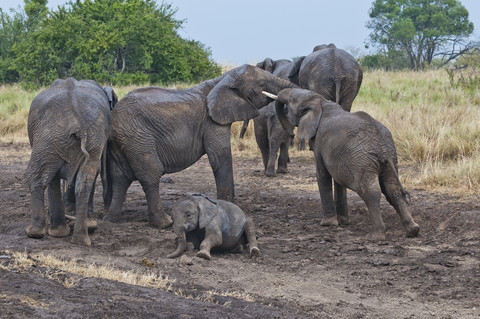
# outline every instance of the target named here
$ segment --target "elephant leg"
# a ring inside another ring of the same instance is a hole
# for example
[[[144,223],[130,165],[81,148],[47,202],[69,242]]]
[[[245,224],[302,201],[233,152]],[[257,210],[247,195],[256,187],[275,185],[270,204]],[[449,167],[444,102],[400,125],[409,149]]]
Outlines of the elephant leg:
[[[32,213],[31,220],[30,224],[27,226],[26,231],[27,236],[33,238],[43,238],[45,234],[46,228],[46,218],[44,208],[44,194],[46,186],[42,185],[38,185],[31,190],[31,209]]]
[[[270,139],[269,148],[269,156],[266,170],[265,171],[265,175],[269,177],[274,177],[276,176],[275,167],[278,151],[280,147],[280,143],[277,141]]]
[[[400,217],[401,221],[406,233],[406,237],[417,237],[420,229],[419,225],[414,222],[407,204],[404,198],[404,194],[401,187],[398,183],[386,182],[381,181],[382,191],[386,197],[387,201],[392,205]]]
[[[267,132],[265,132],[265,129],[257,127],[261,124],[254,122],[255,124],[255,138],[262,155],[262,160],[264,168],[264,170],[267,170],[267,168],[269,157],[269,143],[267,135]]]
[[[200,250],[197,254],[196,256],[204,259],[209,260],[211,259],[211,255],[210,252],[213,247],[221,246],[222,242],[222,234],[219,232],[214,231],[209,229],[205,229],[205,238],[200,245]]]
[[[64,179],[63,184],[63,200],[65,212],[70,213],[74,213],[75,211],[75,188],[74,184],[70,186]]]
[[[343,186],[334,181],[334,197],[337,216],[337,218],[339,225],[343,225],[344,226],[349,225],[350,221],[349,220],[349,216],[347,202],[347,195],[346,188]]]
[[[91,192],[94,185],[94,181],[97,171],[97,167],[96,163],[89,162],[84,169],[77,174],[75,190],[76,189],[75,195],[76,201],[76,214],[74,230],[71,242],[75,244],[90,246],[91,242],[88,233],[87,221],[88,213],[88,204]]]
[[[284,142],[280,144],[280,152],[278,160],[278,167],[276,172],[279,173],[288,173],[288,168],[287,168],[289,160],[288,149],[289,151],[289,144],[286,142]]]
[[[338,222],[335,207],[332,189],[332,178],[326,169],[324,165],[322,157],[316,155],[316,168],[317,182],[320,194],[322,205],[324,215],[321,221],[321,226],[338,226]]]
[[[70,233],[70,227],[67,225],[64,212],[64,207],[62,199],[62,194],[60,184],[60,178],[56,177],[48,184],[48,201],[50,221],[50,225],[48,230],[48,234],[53,237],[67,237]]]
[[[172,218],[164,212],[160,199],[159,192],[159,183],[149,183],[139,180],[146,195],[150,223],[154,226],[162,229],[171,226],[173,223]]]
[[[89,232],[92,232],[97,229],[98,225],[96,220],[93,214],[94,214],[94,200],[95,186],[98,175],[98,172],[95,176],[91,190],[88,202],[87,228]]]
[[[381,194],[381,190],[380,185],[376,176],[375,177],[364,181],[361,186],[357,192],[359,196],[363,199],[367,206],[372,224],[370,233],[366,238],[373,241],[385,240],[385,232],[386,228],[384,223],[382,219],[380,206]]]
[[[256,236],[255,227],[253,223],[250,219],[247,218],[245,226],[245,233],[249,247],[249,251],[250,257],[255,256],[257,257],[260,256],[260,250],[259,250]]]
[[[124,202],[126,197],[127,191],[132,182],[124,175],[115,163],[112,163],[111,168],[111,184],[112,190],[111,201],[107,212],[103,218],[103,220],[115,223],[119,222],[121,215],[122,206]]]

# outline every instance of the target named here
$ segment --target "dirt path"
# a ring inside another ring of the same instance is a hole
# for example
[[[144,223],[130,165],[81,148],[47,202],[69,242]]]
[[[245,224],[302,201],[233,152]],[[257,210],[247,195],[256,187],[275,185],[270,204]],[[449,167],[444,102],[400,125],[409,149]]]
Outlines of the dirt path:
[[[29,221],[29,198],[23,177],[30,150],[27,144],[10,144],[0,143],[0,318],[122,317],[245,318],[480,318],[480,203],[477,196],[464,198],[417,189],[410,189],[413,217],[421,227],[420,238],[406,239],[395,211],[382,198],[382,206],[387,227],[387,241],[375,243],[364,241],[368,230],[368,218],[365,205],[356,194],[348,192],[352,224],[344,228],[327,228],[319,226],[321,211],[313,161],[292,157],[289,174],[273,178],[264,178],[259,159],[234,156],[236,191],[236,202],[256,223],[262,257],[250,259],[246,252],[239,254],[213,254],[211,262],[200,259],[191,251],[174,260],[164,257],[175,249],[174,234],[170,229],[160,230],[148,226],[145,195],[137,182],[129,188],[122,223],[112,224],[100,221],[98,230],[93,234],[91,248],[71,245],[69,237],[61,239],[46,237],[40,240],[28,239],[24,230]],[[182,172],[166,176],[160,191],[166,210],[187,191],[215,196],[214,178],[206,158],[202,158],[198,163]],[[153,273],[169,281],[169,289],[145,287],[106,279],[81,276],[73,270],[67,271],[42,264],[37,256],[48,256],[82,265],[109,265],[115,269],[140,275]],[[21,252],[31,264],[27,267],[15,266],[18,257],[14,252]],[[103,214],[100,196],[96,195],[96,211],[99,218]]]

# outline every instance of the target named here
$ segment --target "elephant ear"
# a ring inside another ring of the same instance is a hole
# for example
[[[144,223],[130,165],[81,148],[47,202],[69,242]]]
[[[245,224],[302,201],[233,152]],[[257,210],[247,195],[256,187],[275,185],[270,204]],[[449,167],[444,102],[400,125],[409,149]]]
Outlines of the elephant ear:
[[[201,229],[205,228],[208,224],[210,224],[214,217],[218,216],[218,210],[217,203],[209,198],[205,196],[196,196],[196,199],[199,211],[199,228]]]
[[[271,58],[267,58],[263,61],[258,63],[257,64],[256,66],[264,70],[270,72],[268,73],[272,73],[274,68],[274,63],[272,59]]]
[[[104,87],[103,89],[105,92],[109,101],[110,106],[110,110],[113,110],[114,107],[118,101],[118,98],[114,91],[112,87]]]
[[[292,65],[287,75],[287,79],[291,82],[297,85],[299,85],[299,74],[300,68],[302,63],[305,58],[305,56],[301,56],[303,57],[299,57],[293,61],[291,65]]]
[[[228,125],[236,121],[244,121],[255,117],[259,115],[258,109],[243,97],[240,94],[243,82],[242,75],[250,68],[258,68],[254,66],[244,65],[244,66],[236,68],[226,73],[219,83],[213,88],[207,96],[207,105],[210,117],[219,124],[224,125]]]

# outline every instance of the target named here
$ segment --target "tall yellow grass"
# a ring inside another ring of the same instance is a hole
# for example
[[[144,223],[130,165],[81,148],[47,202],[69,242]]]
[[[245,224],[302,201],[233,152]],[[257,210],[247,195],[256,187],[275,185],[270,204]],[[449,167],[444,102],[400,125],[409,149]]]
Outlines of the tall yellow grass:
[[[406,187],[418,187],[430,189],[452,190],[469,193],[477,193],[480,189],[480,91],[455,87],[450,84],[446,70],[430,70],[421,72],[396,72],[374,71],[365,73],[361,89],[352,107],[352,111],[365,111],[387,126],[392,133],[396,144],[401,170],[402,180]],[[25,91],[17,86],[0,86],[0,137],[19,136],[26,137],[26,122],[29,106],[33,98],[39,91],[31,92]],[[232,124],[232,149],[236,156],[246,157],[260,156],[253,134],[253,123],[250,123],[245,139],[238,139],[241,123]],[[136,86],[114,88],[120,99]],[[299,152],[292,149],[293,156],[312,158],[312,153],[307,151]],[[171,88],[189,87],[189,84],[180,84]]]

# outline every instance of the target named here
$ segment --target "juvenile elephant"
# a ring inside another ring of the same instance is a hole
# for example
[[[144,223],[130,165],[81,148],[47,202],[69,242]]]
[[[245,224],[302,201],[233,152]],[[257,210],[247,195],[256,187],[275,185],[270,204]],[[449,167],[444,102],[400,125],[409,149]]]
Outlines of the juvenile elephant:
[[[190,166],[206,153],[213,171],[217,188],[217,198],[234,201],[234,187],[230,135],[231,123],[252,118],[258,115],[258,109],[268,104],[271,100],[262,94],[262,90],[272,90],[276,92],[295,85],[254,66],[246,65],[236,68],[217,78],[205,81],[194,87],[188,89],[174,90],[156,87],[136,89],[120,100],[112,112],[113,122],[111,139],[111,154],[109,164],[112,182],[111,205],[108,199],[109,212],[103,219],[116,223],[121,215],[121,209],[129,184],[138,179],[146,195],[150,222],[155,226],[162,228],[170,226],[172,222],[170,217],[163,212],[159,196],[159,184],[162,174],[178,172]]]
[[[271,177],[276,176],[276,173],[287,173],[289,160],[288,151],[292,139],[289,133],[285,131],[278,120],[275,110],[275,105],[273,101],[267,106],[260,110],[259,115],[253,119],[254,125],[254,132],[256,141],[261,153],[265,171],[265,175]],[[281,60],[274,60],[267,58],[263,61],[258,63],[257,67],[261,68],[281,78],[286,79],[293,64],[290,60],[283,59]],[[243,138],[249,122],[248,120],[244,122],[239,138]],[[275,172],[275,162],[279,152],[277,169]]]
[[[327,100],[319,94],[304,89],[286,89],[279,92],[276,104],[276,108],[279,119],[287,131],[292,131],[294,126],[298,126],[297,135],[302,138],[311,139],[316,163],[317,178],[324,214],[321,224],[326,225],[349,224],[349,219],[347,205],[346,188],[352,189],[363,199],[368,208],[373,226],[368,237],[373,240],[380,240],[385,239],[385,226],[381,217],[380,203],[381,193],[385,195],[388,202],[395,208],[401,219],[407,237],[417,236],[420,227],[414,222],[408,207],[408,194],[401,185],[398,175],[396,151],[391,133],[387,128],[364,112],[349,113],[336,103]],[[334,182],[335,202],[332,193],[332,177]],[[285,105],[287,105],[287,114],[285,114]]]
[[[200,249],[196,256],[209,260],[211,256],[210,252],[212,248],[231,251],[232,250],[242,250],[244,244],[248,243],[250,256],[259,256],[260,254],[257,243],[254,226],[250,219],[246,218],[242,210],[237,206],[230,202],[211,198],[201,195],[190,195],[185,199],[175,203],[172,209],[173,227],[177,237],[178,245],[175,251],[166,257],[173,258],[181,256],[187,247],[187,242],[191,242],[196,249]]]
[[[50,223],[48,234],[54,237],[64,237],[69,235],[70,229],[66,223],[60,185],[60,179],[66,180],[68,184],[73,186],[75,201],[76,220],[72,239],[72,243],[87,245],[91,244],[87,229],[87,224],[89,199],[93,200],[92,194],[96,177],[101,163],[101,158],[104,153],[111,126],[111,116],[110,107],[116,98],[115,94],[111,88],[103,88],[93,81],[89,80],[78,81],[72,77],[65,80],[58,79],[47,89],[36,96],[32,102],[28,117],[28,134],[32,149],[31,156],[25,175],[30,188],[32,204],[32,219],[26,230],[28,236],[34,238],[42,238],[46,230],[46,222],[44,210],[44,191],[48,184],[48,200]],[[92,220],[89,224],[96,224]]]

